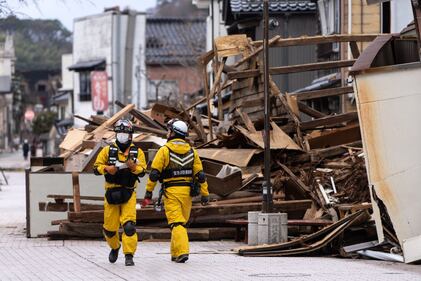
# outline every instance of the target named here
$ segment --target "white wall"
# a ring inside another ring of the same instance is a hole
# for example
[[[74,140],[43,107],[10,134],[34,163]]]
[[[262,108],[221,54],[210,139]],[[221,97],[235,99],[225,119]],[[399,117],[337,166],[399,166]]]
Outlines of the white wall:
[[[120,109],[114,103],[115,100],[122,98],[124,86],[124,76],[126,41],[128,15],[114,14],[111,11],[103,14],[76,19],[74,23],[73,63],[88,60],[106,58],[106,69],[109,79],[108,85],[109,109],[103,113],[110,116]],[[140,94],[139,91],[138,80],[136,77],[136,67],[140,64],[141,71],[145,72],[145,34],[146,14],[142,13],[136,13],[136,19],[135,34],[133,50],[132,91],[132,97],[130,102],[134,103],[139,107],[147,107],[146,92],[146,78],[142,75],[140,81]],[[92,110],[91,101],[83,102],[79,102],[79,77],[75,71],[74,78],[74,89],[75,113],[87,117],[96,113]],[[77,128],[86,124],[80,120],[75,120],[75,125]]]
[[[0,76],[12,76],[12,64],[13,66],[12,60],[11,58],[0,58]]]
[[[73,63],[73,55],[71,54],[63,54],[61,60],[61,65],[62,69],[61,73],[62,77],[62,86],[60,90],[72,90],[73,88],[73,72],[68,69]]]
[[[213,38],[214,38],[227,35],[227,33],[225,25],[221,24],[222,22],[222,7],[223,3],[218,1],[219,0],[213,0],[213,14],[212,11],[212,5],[209,4],[209,14],[210,14],[207,18],[207,35],[206,50],[208,51],[212,49],[213,48],[212,35],[212,14],[213,16],[213,30],[214,34]]]
[[[30,232],[30,236],[35,237],[47,234],[48,231],[58,230],[58,226],[51,226],[51,220],[67,219],[67,212],[61,212],[39,211],[39,202],[55,202],[46,196],[51,194],[58,195],[73,195],[72,174],[70,173],[47,172],[43,173],[30,172],[29,177],[29,206],[25,206],[29,208]],[[80,191],[80,196],[104,196],[105,192],[104,187],[104,177],[95,175],[90,173],[82,173],[79,175]],[[141,178],[136,191],[137,198],[144,198],[147,176]],[[96,204],[101,205],[101,201],[82,200],[82,203]],[[157,198],[160,188],[158,184],[154,191],[153,197]],[[66,201],[71,202],[74,200],[67,200]]]
[[[391,0],[391,33],[399,33],[404,28],[414,19],[411,4],[411,0]]]
[[[112,12],[109,12],[98,15],[75,19],[74,23],[73,44],[73,64],[83,61],[106,58],[106,70],[109,78],[112,74],[111,68],[112,64]],[[73,77],[74,81],[73,85],[74,93],[74,113],[86,117],[97,113],[92,110],[91,101],[80,101],[79,96],[80,92],[79,83],[79,74],[74,72]],[[109,81],[108,89],[110,105],[112,104],[112,81]],[[81,127],[87,124],[85,122],[75,118],[75,127]],[[110,111],[110,107],[108,111],[103,113],[109,115]]]

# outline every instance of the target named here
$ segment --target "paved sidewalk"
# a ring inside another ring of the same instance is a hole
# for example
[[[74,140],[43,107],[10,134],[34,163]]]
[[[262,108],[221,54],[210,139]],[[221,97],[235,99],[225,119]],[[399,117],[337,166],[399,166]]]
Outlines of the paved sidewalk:
[[[170,261],[168,242],[140,242],[135,257],[136,267],[125,267],[122,254],[116,264],[109,264],[107,258],[109,250],[104,241],[49,241],[45,238],[29,239],[25,238],[24,181],[24,173],[8,172],[11,185],[4,188],[0,193],[0,280],[155,280],[278,280],[311,281],[349,280],[410,281],[421,280],[421,266],[368,260],[355,260],[324,257],[248,258],[235,255],[229,250],[242,244],[231,242],[191,242],[191,258],[186,264],[176,264]]]
[[[24,170],[25,168],[29,168],[30,163],[29,160],[29,155],[27,161],[24,160],[22,149],[17,151],[12,153],[6,152],[4,152],[0,153],[0,169],[11,170]]]

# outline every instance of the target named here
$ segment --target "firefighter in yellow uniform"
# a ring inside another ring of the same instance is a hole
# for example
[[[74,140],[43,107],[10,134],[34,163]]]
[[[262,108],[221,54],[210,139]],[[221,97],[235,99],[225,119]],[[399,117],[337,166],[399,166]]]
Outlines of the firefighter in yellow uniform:
[[[202,165],[201,161],[196,150],[192,148],[185,138],[188,134],[188,126],[182,121],[173,118],[168,124],[168,140],[166,144],[159,149],[151,165],[151,172],[146,187],[145,201],[151,200],[153,189],[159,179],[163,188],[164,200],[164,207],[168,223],[171,229],[171,260],[182,264],[188,260],[189,250],[189,243],[186,225],[189,219],[192,205],[192,197],[201,194],[201,204],[206,205],[209,201],[209,196],[208,187]]]
[[[122,119],[116,122],[114,129],[116,133],[116,141],[114,144],[104,147],[98,156],[94,165],[94,172],[98,175],[105,175],[104,217],[103,232],[106,240],[111,249],[109,256],[109,261],[114,264],[117,260],[120,247],[119,230],[121,224],[123,228],[122,241],[125,258],[125,265],[130,266],[134,265],[133,256],[137,247],[136,218],[136,190],[138,178],[144,176],[146,167],[145,157],[143,151],[135,146],[132,142],[133,127],[130,121]]]

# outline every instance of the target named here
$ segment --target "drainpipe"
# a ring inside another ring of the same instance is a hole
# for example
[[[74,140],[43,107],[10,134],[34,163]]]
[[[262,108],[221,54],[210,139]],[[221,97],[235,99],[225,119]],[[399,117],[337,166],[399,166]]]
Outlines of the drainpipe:
[[[116,89],[114,102],[117,100],[121,100],[121,80],[120,82],[121,75],[120,77],[121,71],[121,47],[120,49],[121,35],[120,33],[121,29],[121,14],[119,10],[116,13],[116,39],[113,43],[115,44],[116,55],[115,60],[115,73],[113,73],[113,77],[115,84]],[[116,108],[114,112],[117,112]],[[114,107],[116,106],[114,103]]]
[[[123,103],[127,104],[129,103],[133,103],[133,91],[132,87],[133,81],[133,50],[135,30],[136,20],[136,14],[133,10],[129,10],[127,16],[128,17],[127,24],[127,28],[125,44],[125,52],[124,56],[125,60],[124,67],[124,82],[123,89],[124,87],[123,96]]]

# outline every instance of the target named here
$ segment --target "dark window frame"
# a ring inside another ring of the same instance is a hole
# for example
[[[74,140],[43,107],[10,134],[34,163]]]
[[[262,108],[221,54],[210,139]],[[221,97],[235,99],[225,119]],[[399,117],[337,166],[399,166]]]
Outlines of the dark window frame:
[[[91,93],[91,71],[89,70],[79,71],[79,89],[80,91],[79,96],[79,100],[82,101],[91,101],[92,98]]]

